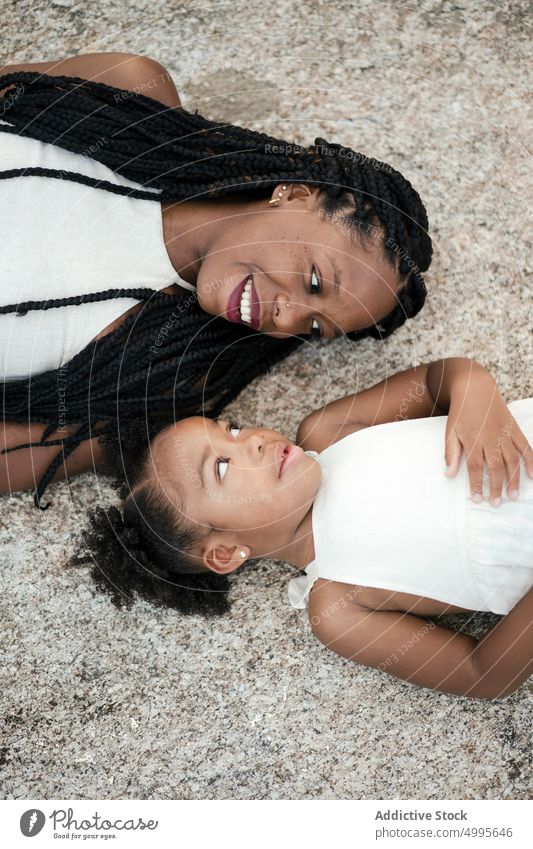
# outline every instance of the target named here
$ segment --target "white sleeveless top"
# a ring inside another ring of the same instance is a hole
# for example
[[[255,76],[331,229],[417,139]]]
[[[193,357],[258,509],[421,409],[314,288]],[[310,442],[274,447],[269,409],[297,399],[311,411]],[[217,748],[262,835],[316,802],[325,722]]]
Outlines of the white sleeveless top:
[[[323,475],[312,513],[315,559],[300,576],[291,579],[287,590],[292,607],[305,608],[311,587],[318,577],[344,583],[414,594],[474,610],[506,614],[533,585],[533,481],[521,465],[520,496],[516,502],[505,498],[501,506],[493,509],[487,501],[476,504],[470,500],[467,471],[464,461],[456,478],[445,477],[444,448],[446,417],[391,422],[355,432],[316,455]],[[508,404],[528,440],[533,443],[533,397]]]
[[[194,292],[194,287],[182,280],[173,267],[164,244],[161,203],[116,195],[105,190],[51,177],[21,176],[0,180],[0,229],[2,245],[0,268],[0,305],[59,298],[118,288],[150,288],[159,290],[175,283]],[[29,312],[25,316],[0,315],[0,379],[11,380],[58,368],[70,360],[106,327],[138,302],[130,297],[112,300]],[[41,167],[80,173],[115,184],[147,190],[85,155],[72,153],[54,145],[0,131],[0,171],[28,167]]]

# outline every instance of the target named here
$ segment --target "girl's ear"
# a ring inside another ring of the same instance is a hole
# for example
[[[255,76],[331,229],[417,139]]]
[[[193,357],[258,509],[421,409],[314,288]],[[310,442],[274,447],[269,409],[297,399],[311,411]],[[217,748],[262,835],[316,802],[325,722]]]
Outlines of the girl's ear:
[[[240,546],[236,544],[223,543],[214,539],[209,539],[202,554],[203,562],[209,569],[218,574],[227,574],[232,572],[244,564],[250,555],[250,549],[246,546]]]

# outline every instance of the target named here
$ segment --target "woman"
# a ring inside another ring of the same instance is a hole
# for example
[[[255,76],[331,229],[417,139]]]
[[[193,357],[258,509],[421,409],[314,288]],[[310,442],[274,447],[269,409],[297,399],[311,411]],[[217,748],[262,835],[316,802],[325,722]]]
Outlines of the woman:
[[[215,414],[255,377],[291,351],[305,337],[385,337],[419,311],[426,297],[422,275],[432,260],[425,207],[408,181],[387,165],[319,139],[307,149],[250,130],[216,123],[182,109],[171,76],[157,62],[127,54],[92,54],[62,61],[3,67],[0,86],[0,205],[10,211],[3,224],[3,266],[0,308],[4,425],[0,492],[36,486],[36,505],[50,482],[100,465],[101,445],[97,438],[138,422],[149,430],[161,427],[161,416],[179,418],[200,410]]]

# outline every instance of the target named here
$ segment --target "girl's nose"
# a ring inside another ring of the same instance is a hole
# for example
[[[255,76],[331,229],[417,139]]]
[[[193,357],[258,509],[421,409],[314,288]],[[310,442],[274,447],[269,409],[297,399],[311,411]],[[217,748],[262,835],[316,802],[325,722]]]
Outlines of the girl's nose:
[[[256,461],[263,455],[264,443],[264,437],[252,428],[250,432],[247,436],[245,441],[248,455],[251,461]]]

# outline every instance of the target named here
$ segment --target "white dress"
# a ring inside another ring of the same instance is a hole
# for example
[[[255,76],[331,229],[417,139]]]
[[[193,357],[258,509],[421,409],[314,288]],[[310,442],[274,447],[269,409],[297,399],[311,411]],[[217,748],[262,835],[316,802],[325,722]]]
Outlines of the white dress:
[[[312,515],[315,558],[303,574],[288,581],[289,601],[294,608],[305,608],[311,587],[318,577],[344,583],[414,594],[473,610],[507,614],[533,585],[533,482],[521,462],[520,493],[517,502],[505,498],[500,507],[494,509],[486,500],[478,504],[470,500],[465,461],[455,479],[445,477],[444,450],[446,416],[424,419],[400,421],[374,426],[351,434],[315,456],[321,467],[322,478]],[[529,441],[533,443],[533,397],[510,403],[509,408]]]
[[[20,176],[0,180],[0,229],[2,245],[0,268],[0,305],[60,298],[119,288],[148,288],[159,290],[175,283],[194,292],[194,287],[182,280],[173,267],[164,243],[161,206],[158,202],[113,194],[103,189],[85,186],[72,181],[40,176]],[[0,316],[0,379],[11,380],[61,367],[70,360],[106,327],[138,302],[130,297],[30,312],[21,317],[13,313]],[[71,153],[58,146],[0,131],[0,172],[17,168],[40,167],[79,173],[131,188],[147,189],[119,175],[87,155]]]

